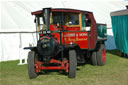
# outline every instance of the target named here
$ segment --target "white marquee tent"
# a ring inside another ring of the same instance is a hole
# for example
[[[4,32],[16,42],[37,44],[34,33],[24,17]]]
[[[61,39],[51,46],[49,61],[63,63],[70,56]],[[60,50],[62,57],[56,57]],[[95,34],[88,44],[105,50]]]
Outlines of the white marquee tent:
[[[12,32],[10,33],[5,33],[7,34],[0,33],[0,61],[14,60],[21,59],[27,59],[27,56],[28,50],[24,50],[23,48],[30,45],[30,44],[35,45],[36,45],[36,35],[33,33],[21,33],[24,32],[31,32],[35,31],[34,16],[31,15],[31,12],[34,11],[40,10],[45,7],[60,8],[68,8],[79,9],[88,11],[92,11],[97,22],[100,23],[106,23],[108,28],[111,28],[111,25],[110,12],[123,9],[127,8],[125,7],[128,3],[128,1],[126,0],[85,0],[37,0],[33,1],[27,0],[4,0],[0,2],[0,13],[1,11],[0,17],[1,21],[0,22],[0,32]],[[108,40],[106,42],[106,48],[109,49],[116,49],[113,39],[112,29],[108,29],[107,31],[108,36]],[[13,33],[15,32],[20,32],[18,33]]]

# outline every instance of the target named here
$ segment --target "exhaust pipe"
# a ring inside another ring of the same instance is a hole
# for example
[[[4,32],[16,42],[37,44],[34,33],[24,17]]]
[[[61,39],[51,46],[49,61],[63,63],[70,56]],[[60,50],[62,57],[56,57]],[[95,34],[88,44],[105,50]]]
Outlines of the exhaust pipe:
[[[51,8],[43,8],[43,19],[44,23],[46,26],[46,31],[50,30],[49,29],[50,21],[50,16]]]

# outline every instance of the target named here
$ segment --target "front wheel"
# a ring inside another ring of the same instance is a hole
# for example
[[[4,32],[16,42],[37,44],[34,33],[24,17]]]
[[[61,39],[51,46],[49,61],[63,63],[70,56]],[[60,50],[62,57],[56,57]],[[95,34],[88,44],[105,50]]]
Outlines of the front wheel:
[[[69,72],[68,77],[71,78],[75,78],[76,74],[76,64],[77,66],[76,54],[75,50],[70,50],[69,53]]]
[[[37,73],[35,71],[35,67],[34,62],[35,64],[35,56],[36,58],[35,53],[34,51],[30,51],[28,54],[28,70],[29,78],[32,79],[37,77]]]

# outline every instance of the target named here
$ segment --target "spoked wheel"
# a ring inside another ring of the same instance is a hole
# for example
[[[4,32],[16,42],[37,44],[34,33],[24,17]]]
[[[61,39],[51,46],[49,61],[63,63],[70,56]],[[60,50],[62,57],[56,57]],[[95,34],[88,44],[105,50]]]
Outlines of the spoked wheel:
[[[103,44],[101,44],[99,50],[97,52],[97,65],[102,66],[105,64],[106,60],[106,56],[105,45]]]
[[[32,79],[37,77],[37,73],[35,71],[35,64],[34,66],[35,62],[35,57],[38,57],[36,56],[34,51],[30,51],[28,54],[28,70],[29,78]]]
[[[76,64],[77,66],[76,54],[75,50],[70,50],[69,53],[69,70],[68,77],[71,78],[75,78],[76,74]]]

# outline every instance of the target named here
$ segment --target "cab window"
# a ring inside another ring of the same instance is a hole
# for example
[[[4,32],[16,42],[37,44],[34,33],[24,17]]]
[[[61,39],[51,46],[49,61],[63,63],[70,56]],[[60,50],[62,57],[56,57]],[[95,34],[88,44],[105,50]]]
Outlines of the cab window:
[[[85,23],[86,23],[86,27],[90,27],[91,25],[91,20],[88,14],[84,15],[86,16]]]
[[[56,12],[52,14],[53,22],[53,24],[61,24],[61,26],[64,21],[62,21],[63,19],[62,13],[58,13]]]
[[[77,14],[70,14],[72,15],[68,15],[68,25],[79,25],[79,15]]]
[[[52,19],[50,24],[53,24],[59,26],[73,27],[80,27],[79,18],[79,16],[80,18],[79,13],[71,13],[57,12],[52,12],[52,16],[51,19]]]

